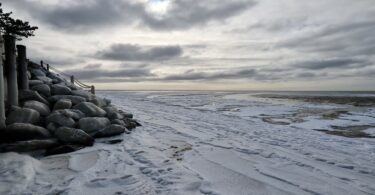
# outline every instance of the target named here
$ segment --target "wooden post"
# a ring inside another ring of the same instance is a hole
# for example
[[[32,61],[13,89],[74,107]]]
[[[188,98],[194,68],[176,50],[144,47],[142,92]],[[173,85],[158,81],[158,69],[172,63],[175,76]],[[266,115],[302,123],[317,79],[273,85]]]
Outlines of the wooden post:
[[[71,79],[71,83],[74,84],[74,76],[72,74]]]
[[[18,59],[17,57],[18,63],[18,85],[19,89],[28,89],[29,87],[29,82],[27,72],[27,68],[26,51],[26,47],[23,45],[17,45]]]
[[[3,38],[4,38],[5,56],[5,65],[7,78],[7,82],[8,98],[7,97],[8,106],[18,106],[19,104],[18,97],[18,93],[17,72],[16,55],[15,37],[10,35],[4,35]]]
[[[95,86],[93,84],[91,87],[91,92],[94,96],[95,94]]]
[[[47,64],[47,72],[49,72],[49,64]]]
[[[44,68],[43,65],[44,64],[42,59],[40,62],[41,67]]]
[[[5,112],[5,102],[4,85],[4,69],[3,64],[4,42],[2,36],[0,36],[0,128],[5,128],[6,126],[6,122],[5,124],[6,119]]]

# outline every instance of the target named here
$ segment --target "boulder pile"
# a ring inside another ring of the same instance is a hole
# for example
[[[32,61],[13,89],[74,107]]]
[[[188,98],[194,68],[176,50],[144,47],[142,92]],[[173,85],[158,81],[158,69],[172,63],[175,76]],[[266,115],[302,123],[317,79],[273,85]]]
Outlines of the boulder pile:
[[[133,119],[133,115],[118,109],[112,105],[110,100],[101,98],[90,93],[76,86],[57,74],[51,72],[30,61],[28,68],[29,84],[29,90],[19,90],[19,98],[20,106],[13,106],[7,109],[6,118],[7,127],[0,130],[0,152],[16,151],[17,152],[25,152],[37,150],[44,150],[46,155],[56,154],[75,151],[86,146],[93,146],[95,138],[100,138],[113,136],[125,133],[130,133],[135,127],[140,125],[137,121]]]

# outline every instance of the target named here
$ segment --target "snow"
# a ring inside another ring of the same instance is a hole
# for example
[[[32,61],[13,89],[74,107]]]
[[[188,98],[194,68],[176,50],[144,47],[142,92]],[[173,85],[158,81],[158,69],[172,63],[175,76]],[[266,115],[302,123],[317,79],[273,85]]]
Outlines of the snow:
[[[0,194],[184,194],[341,194],[375,194],[375,140],[370,138],[350,138],[327,134],[313,129],[333,130],[332,126],[353,126],[366,125],[370,127],[363,131],[374,135],[375,109],[363,107],[359,108],[347,105],[323,104],[315,104],[289,100],[282,100],[252,97],[250,93],[188,92],[118,92],[102,91],[98,95],[111,99],[113,103],[126,111],[132,113],[143,124],[132,133],[98,140],[94,147],[89,147],[73,153],[44,157],[31,157],[25,154],[8,153],[0,154]],[[324,118],[323,115],[338,110],[349,111],[332,118]],[[103,143],[108,140],[123,138],[123,142],[111,145]]]

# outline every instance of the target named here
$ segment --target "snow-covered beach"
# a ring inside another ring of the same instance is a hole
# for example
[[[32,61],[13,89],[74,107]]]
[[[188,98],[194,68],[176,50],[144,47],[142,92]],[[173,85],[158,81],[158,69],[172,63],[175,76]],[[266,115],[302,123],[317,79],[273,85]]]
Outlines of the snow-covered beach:
[[[113,104],[126,111],[133,113],[143,126],[138,128],[132,133],[110,138],[98,139],[93,147],[88,147],[73,153],[36,158],[24,154],[8,153],[0,154],[0,194],[182,194],[354,194],[375,194],[375,139],[371,138],[375,133],[375,106],[354,106],[350,104],[340,104],[302,101],[291,98],[279,99],[253,96],[262,92],[144,92],[100,91],[98,95],[112,100]],[[374,94],[339,94],[345,96],[374,96]],[[120,140],[124,141],[110,144],[110,140]],[[354,135],[346,131],[355,131]]]

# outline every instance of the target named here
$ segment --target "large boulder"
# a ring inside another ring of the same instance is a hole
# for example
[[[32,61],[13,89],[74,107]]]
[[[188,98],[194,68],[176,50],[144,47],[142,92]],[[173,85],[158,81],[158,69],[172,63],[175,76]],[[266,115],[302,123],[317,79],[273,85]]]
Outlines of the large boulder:
[[[49,78],[45,76],[37,76],[36,78],[44,83],[49,85],[52,84],[52,79]]]
[[[32,90],[19,90],[18,97],[19,95],[19,101],[20,101],[35,100],[43,103],[47,105],[49,105],[49,102],[44,98],[37,92]]]
[[[103,110],[105,110],[107,114],[106,115],[110,120],[117,119],[122,119],[124,118],[122,114],[119,113],[118,109],[112,106],[108,106],[110,107],[103,107]]]
[[[95,139],[96,138],[107,137],[118,135],[124,133],[126,130],[127,129],[123,126],[115,124],[112,124],[108,126],[94,134]]]
[[[68,95],[72,94],[72,93],[71,89],[63,85],[59,84],[53,84],[55,85],[51,85],[51,91],[52,95]]]
[[[48,100],[52,103],[54,103],[61,99],[67,99],[71,100],[72,104],[75,105],[86,101],[85,98],[79,96],[69,95],[55,95],[48,98]]]
[[[90,102],[82,102],[73,107],[73,108],[81,111],[88,117],[102,117],[106,115],[106,112],[104,110]]]
[[[92,100],[88,100],[91,102],[100,107],[106,107],[110,105],[111,103],[111,101],[107,99],[98,97],[94,97]]]
[[[85,114],[79,110],[73,109],[61,109],[63,110],[57,110],[52,112],[54,113],[58,113],[70,118],[73,118],[74,120],[78,120],[85,117]]]
[[[46,116],[50,114],[50,108],[45,104],[38,101],[32,100],[24,102],[23,107],[26,108],[30,108],[35,110],[39,112],[41,116]]]
[[[31,69],[30,71],[32,75],[33,76],[38,77],[36,76],[41,76],[42,77],[46,76],[46,73],[39,68],[35,69]]]
[[[94,139],[89,135],[85,132],[80,129],[77,129],[65,127],[61,127],[57,129],[55,133],[55,137],[59,139],[61,141],[65,143],[73,143],[80,144],[88,146],[92,146],[94,142]]]
[[[19,141],[14,143],[2,144],[0,146],[0,152],[11,152],[9,151],[16,152],[27,152],[37,150],[47,149],[55,147],[59,145],[59,144],[58,140],[54,139],[45,139],[43,140],[35,140],[23,141]]]
[[[14,123],[10,125],[9,125],[4,129],[0,131],[2,141],[7,142],[20,141],[38,139],[46,139],[51,137],[51,135],[48,130],[42,127],[26,123]]]
[[[125,122],[123,120],[117,119],[113,119],[115,120],[111,120],[111,124],[115,124],[125,126]]]
[[[46,84],[40,84],[42,85],[37,85],[32,87],[32,90],[34,90],[41,94],[42,95],[46,97],[52,96],[51,95],[51,91],[50,87]]]
[[[70,109],[72,105],[72,101],[69,99],[62,99],[58,100],[55,104],[53,108],[53,110],[68,109]]]
[[[29,80],[29,87],[32,88],[34,86],[43,84],[43,82],[39,80]]]
[[[60,126],[53,122],[50,122],[46,127],[52,135],[53,134],[55,133],[55,132]]]
[[[60,126],[67,127],[74,127],[75,125],[75,121],[70,117],[63,113],[55,112],[54,112],[46,118],[46,124],[52,123],[52,122]]]
[[[81,129],[87,133],[91,134],[96,132],[110,125],[110,120],[109,122],[108,118],[100,117],[88,117],[80,119],[78,124],[80,129]]]
[[[81,145],[67,144],[65,145],[63,145],[48,149],[45,154],[46,156],[53,155],[68,153],[76,151],[81,149],[85,147]]]
[[[28,108],[21,108],[13,106],[10,110],[10,111],[6,119],[6,124],[21,123],[29,123],[34,124],[38,123],[40,115],[36,110]]]
[[[84,97],[87,101],[88,99],[88,101],[93,99],[93,95],[89,92],[84,90],[79,89],[77,90],[73,90],[70,92],[74,95]]]
[[[56,83],[59,83],[64,82],[64,79],[63,79],[54,73],[52,72],[48,72],[47,75],[47,77],[52,78],[50,79],[55,80]]]

